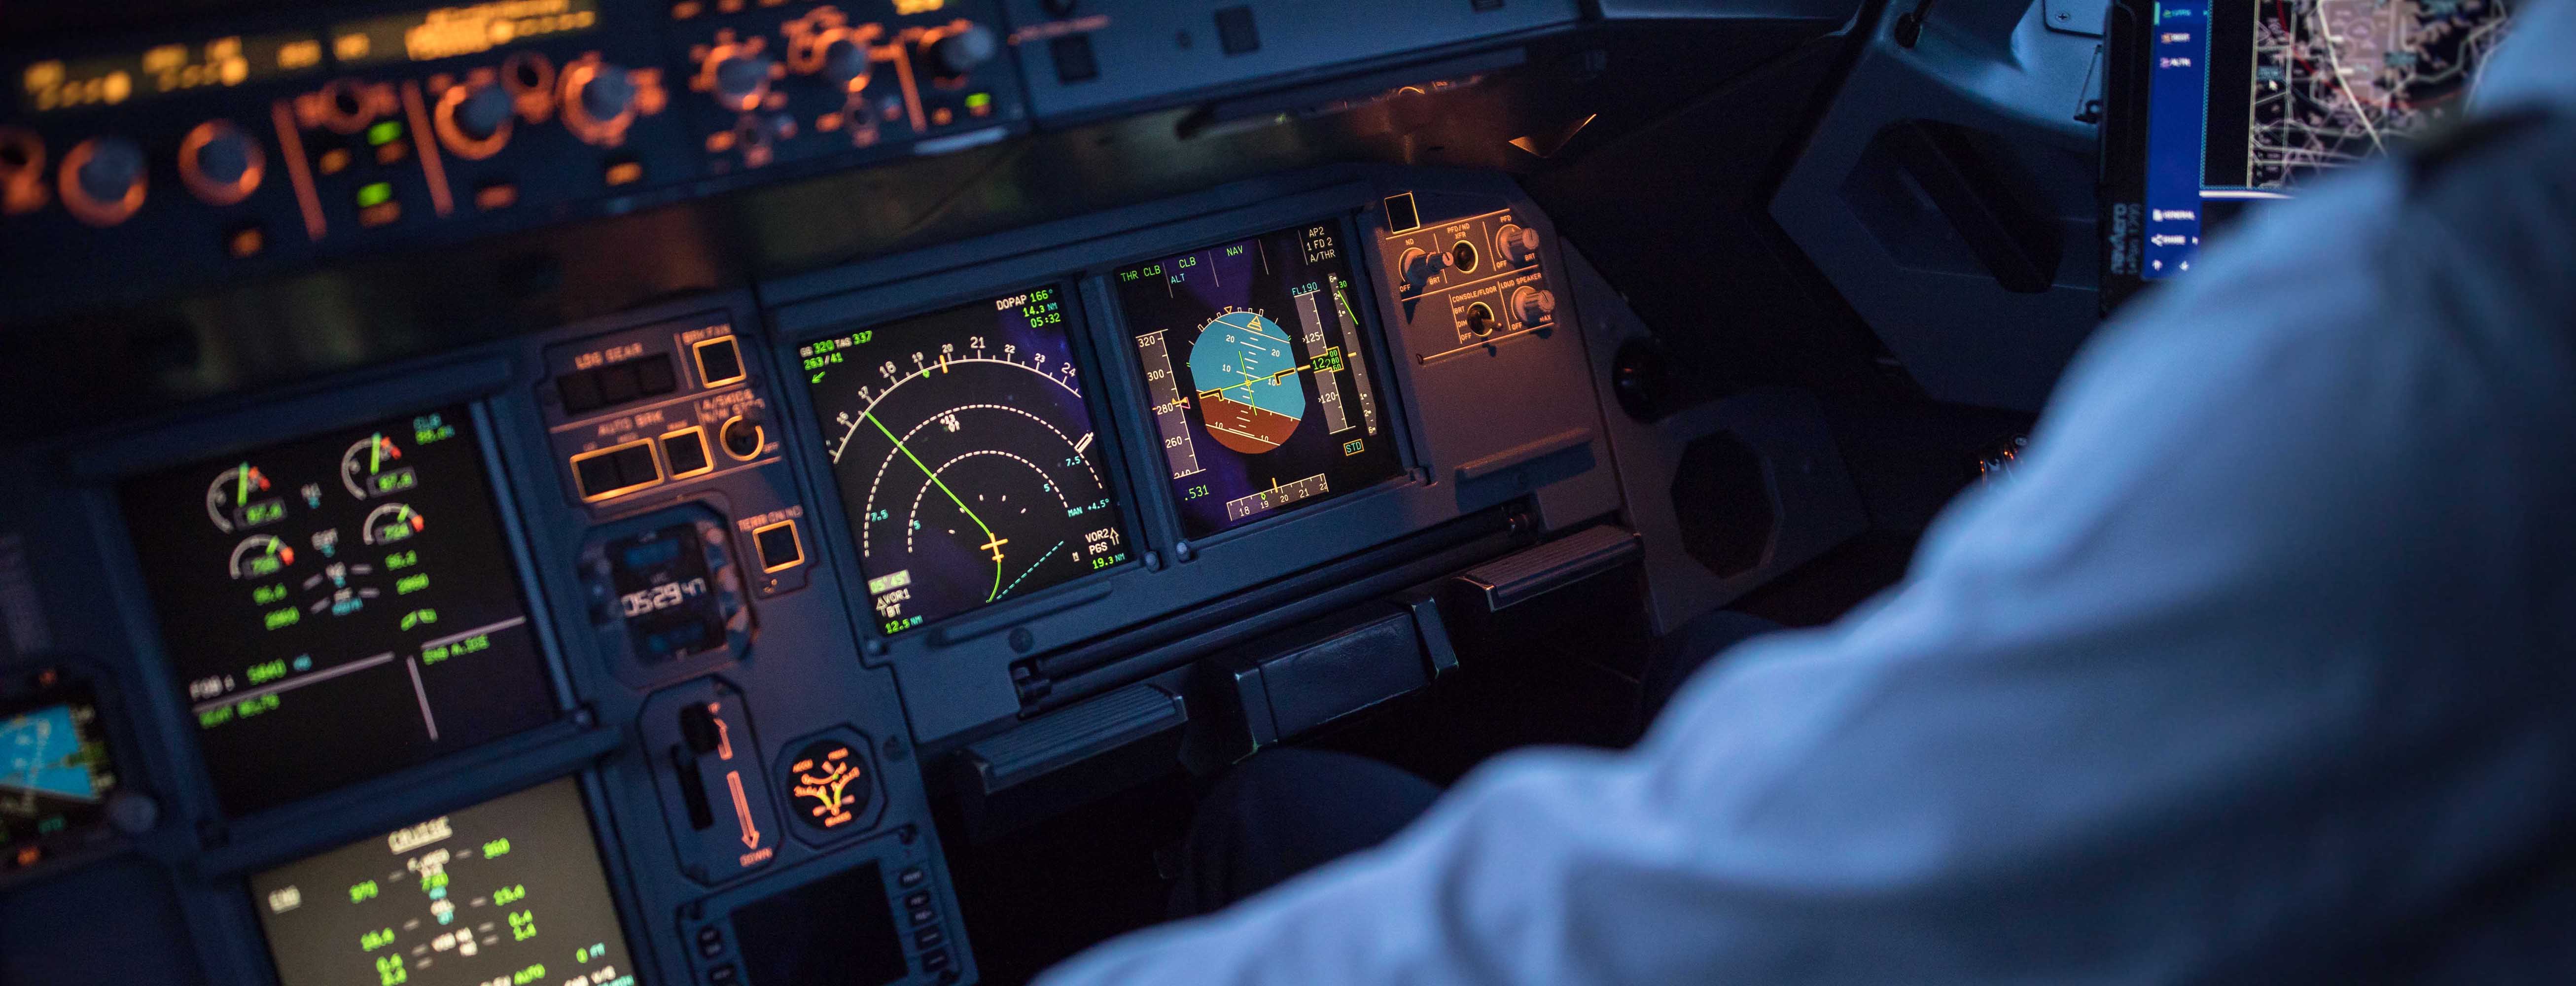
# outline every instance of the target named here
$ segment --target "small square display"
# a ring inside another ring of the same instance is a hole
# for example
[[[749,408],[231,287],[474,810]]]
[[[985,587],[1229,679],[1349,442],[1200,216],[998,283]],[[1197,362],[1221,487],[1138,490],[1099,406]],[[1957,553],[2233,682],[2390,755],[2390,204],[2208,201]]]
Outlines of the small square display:
[[[879,864],[870,862],[748,905],[733,913],[733,923],[750,986],[877,986],[904,978],[908,970]]]

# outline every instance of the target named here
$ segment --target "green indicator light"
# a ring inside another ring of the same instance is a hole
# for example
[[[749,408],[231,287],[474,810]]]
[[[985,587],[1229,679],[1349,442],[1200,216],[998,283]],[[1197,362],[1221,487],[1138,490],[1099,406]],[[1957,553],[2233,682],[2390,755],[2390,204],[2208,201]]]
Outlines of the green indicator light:
[[[356,201],[361,208],[368,208],[382,204],[392,199],[392,188],[389,182],[375,182],[360,187],[357,192]]]
[[[366,130],[366,139],[371,146],[381,146],[399,139],[403,133],[403,125],[398,121],[387,120],[373,124]]]
[[[988,108],[992,101],[991,94],[979,92],[968,95],[965,100],[965,104],[970,110],[980,112]]]

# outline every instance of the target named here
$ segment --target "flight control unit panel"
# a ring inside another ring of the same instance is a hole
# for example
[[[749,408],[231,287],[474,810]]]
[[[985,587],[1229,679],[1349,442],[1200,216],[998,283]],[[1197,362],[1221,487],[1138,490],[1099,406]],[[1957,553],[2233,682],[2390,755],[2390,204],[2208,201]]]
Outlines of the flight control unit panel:
[[[1081,759],[1111,708],[1216,724],[1198,661],[1291,623],[1311,599],[1367,601],[1615,516],[1621,503],[1586,342],[1572,326],[1569,272],[1548,224],[1503,177],[1352,165],[1286,175],[1065,223],[1041,243],[999,238],[859,263],[238,399],[23,450],[0,477],[0,925],[68,944],[0,950],[0,978],[399,986],[869,985],[976,981],[975,914],[961,911],[937,800],[956,796],[989,817],[1017,779]],[[1270,707],[1331,706],[1319,720],[1374,700],[1274,671]],[[837,57],[821,43],[777,53],[788,74],[750,80],[798,108],[799,59]],[[898,32],[866,37],[856,67],[876,65],[920,39]],[[44,905],[70,889],[119,911],[74,921]],[[1410,652],[1360,678],[1405,683],[1432,673]],[[888,118],[867,86],[869,126],[911,128],[908,102]],[[575,1],[555,16],[568,37],[600,9]],[[431,90],[396,85],[396,110]],[[638,111],[635,128],[680,124]]]

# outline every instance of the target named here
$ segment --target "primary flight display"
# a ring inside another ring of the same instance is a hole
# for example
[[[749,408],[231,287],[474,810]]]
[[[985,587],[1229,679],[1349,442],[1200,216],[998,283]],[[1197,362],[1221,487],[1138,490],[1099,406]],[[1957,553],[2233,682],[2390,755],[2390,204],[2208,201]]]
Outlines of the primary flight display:
[[[1189,537],[1205,537],[1285,510],[1314,505],[1401,475],[1404,469],[1386,420],[1391,415],[1369,365],[1363,326],[1356,312],[1350,267],[1332,223],[1285,228],[1120,269],[1114,279],[1136,361],[1146,383],[1184,532]]]
[[[877,626],[887,635],[1057,585],[1128,560],[1126,531],[1068,341],[1062,288],[1048,285],[801,345],[798,350],[840,494],[850,520]]]

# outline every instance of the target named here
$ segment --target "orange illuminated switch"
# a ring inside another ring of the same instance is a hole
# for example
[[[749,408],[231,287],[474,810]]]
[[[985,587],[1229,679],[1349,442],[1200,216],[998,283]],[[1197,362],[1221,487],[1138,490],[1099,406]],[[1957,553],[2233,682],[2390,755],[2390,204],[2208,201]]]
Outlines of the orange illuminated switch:
[[[695,18],[704,12],[704,4],[698,0],[683,0],[672,5],[671,12],[673,19],[684,20]]]
[[[385,165],[392,165],[401,162],[405,157],[409,146],[399,142],[377,145],[375,155],[378,163]]]
[[[931,113],[931,123],[935,126],[945,126],[953,122],[954,116],[952,111],[945,107],[938,107]]]
[[[506,181],[488,181],[477,187],[474,198],[477,208],[488,211],[506,208],[515,204],[517,200],[517,192],[514,184]]]
[[[639,161],[628,160],[611,163],[604,172],[606,184],[613,187],[636,183],[642,180],[644,173],[643,165]]]
[[[319,173],[325,175],[333,175],[347,169],[352,159],[350,152],[343,148],[335,148],[325,152],[318,158],[316,166]]]

